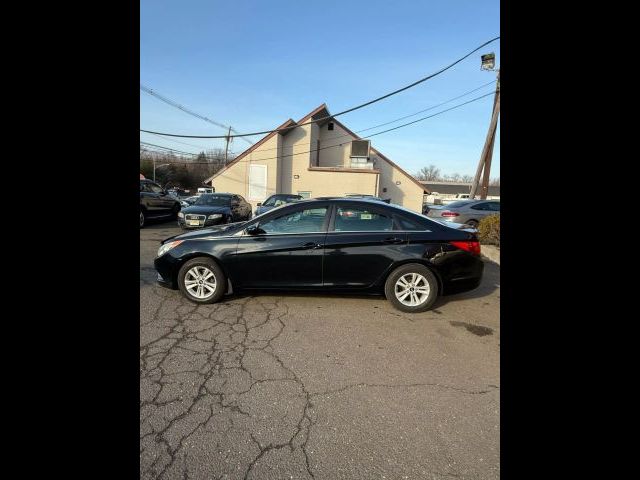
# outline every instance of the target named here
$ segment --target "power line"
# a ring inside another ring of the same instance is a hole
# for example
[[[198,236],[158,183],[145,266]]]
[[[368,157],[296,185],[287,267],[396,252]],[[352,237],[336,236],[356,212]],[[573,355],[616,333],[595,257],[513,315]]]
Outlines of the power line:
[[[153,135],[155,136],[164,140],[165,140],[180,144],[193,147],[204,150],[210,149],[214,149],[211,147],[207,147],[202,145],[198,145],[190,143],[179,141],[172,138],[167,138],[160,135],[154,134]]]
[[[482,85],[457,96],[435,105],[401,117],[370,127],[359,130],[355,130],[354,133],[360,133],[391,124],[420,114],[434,109],[452,102],[453,101],[466,96],[488,86],[496,84],[493,80]],[[340,135],[331,137],[331,140],[346,137],[351,137],[351,134]],[[281,149],[281,147],[275,147],[271,148],[261,148],[260,151],[269,151]]]
[[[433,106],[405,116],[397,118],[394,120],[387,122],[371,127],[356,131],[357,134],[363,132],[384,126],[406,119],[434,109],[452,102],[453,101],[466,96],[490,85],[495,85],[495,81],[490,81],[476,88],[457,96]]]
[[[477,47],[462,57],[443,68],[406,86],[393,91],[377,98],[343,111],[304,123],[289,127],[279,129],[243,134],[219,136],[184,135],[158,132],[141,129],[139,131],[165,136],[188,138],[231,138],[253,136],[269,134],[274,132],[287,131],[291,130],[295,128],[321,122],[325,120],[343,115],[365,107],[390,97],[420,84],[443,73],[464,60],[487,45],[499,39],[501,36],[497,36]]]
[[[449,108],[407,123],[362,137],[359,139],[366,139],[411,125],[434,117],[461,107],[492,95],[494,95],[494,91],[477,97],[470,100],[453,106]],[[255,161],[263,161],[296,156],[320,151],[325,149],[338,147],[346,144],[350,142],[343,142],[341,143],[318,148],[307,151],[272,157],[255,159]],[[209,162],[191,162],[191,164],[206,164]],[[251,161],[250,157],[247,161]]]
[[[203,155],[207,156],[207,154],[203,152],[204,153],[198,153],[198,154],[190,152],[187,152],[167,147],[146,142],[140,141],[140,144],[143,145],[149,146],[172,152],[178,153],[183,155],[187,155],[197,157],[201,155]]]
[[[189,109],[178,103],[160,94],[149,87],[148,87],[140,83],[140,89],[164,102],[165,103],[174,107],[188,114],[214,125],[226,130],[229,129],[233,132],[238,133],[236,130],[228,126],[210,119]],[[247,143],[252,144],[251,140],[244,139]],[[227,138],[227,136],[223,136],[221,137],[211,137],[214,138]],[[154,133],[152,132],[146,132],[149,133]]]

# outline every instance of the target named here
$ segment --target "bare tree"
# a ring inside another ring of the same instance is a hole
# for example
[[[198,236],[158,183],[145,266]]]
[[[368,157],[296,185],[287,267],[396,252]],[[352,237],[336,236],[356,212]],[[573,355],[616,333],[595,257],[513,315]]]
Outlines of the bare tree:
[[[416,175],[416,179],[424,181],[436,181],[440,179],[440,169],[432,164],[427,167],[422,167]]]
[[[470,175],[462,175],[461,180],[461,182],[466,183],[470,183],[473,181],[474,177]]]
[[[500,186],[500,177],[497,177],[490,180],[489,185],[494,186]]]
[[[202,152],[196,156],[177,155],[171,152],[152,151],[140,148],[140,171],[147,178],[153,178],[153,164],[155,159],[156,165],[168,164],[165,168],[156,169],[156,179],[158,183],[166,187],[178,187],[188,189],[194,189],[203,185],[203,181],[224,167],[224,160],[225,154],[223,149],[210,150],[206,152]],[[230,155],[228,160],[232,160],[234,156]]]

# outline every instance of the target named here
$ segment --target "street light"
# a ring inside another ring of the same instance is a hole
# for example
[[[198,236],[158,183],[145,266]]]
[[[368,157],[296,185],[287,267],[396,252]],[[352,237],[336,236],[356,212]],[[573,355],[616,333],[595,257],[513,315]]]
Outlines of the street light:
[[[495,67],[495,54],[492,52],[481,56],[481,69],[484,70],[488,70],[493,71]]]
[[[160,168],[166,166],[171,165],[168,163],[159,165],[156,167],[156,160],[154,156],[153,163],[153,181],[156,182],[156,168]]]

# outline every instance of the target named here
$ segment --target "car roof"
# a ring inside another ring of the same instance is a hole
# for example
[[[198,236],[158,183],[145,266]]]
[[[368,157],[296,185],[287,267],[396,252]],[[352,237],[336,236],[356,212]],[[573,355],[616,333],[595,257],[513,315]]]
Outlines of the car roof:
[[[382,203],[387,203],[378,197],[371,197],[367,196],[357,197],[334,197],[328,196],[326,197],[318,197],[311,199],[305,199],[311,201],[335,201],[358,202],[369,202],[377,204]]]

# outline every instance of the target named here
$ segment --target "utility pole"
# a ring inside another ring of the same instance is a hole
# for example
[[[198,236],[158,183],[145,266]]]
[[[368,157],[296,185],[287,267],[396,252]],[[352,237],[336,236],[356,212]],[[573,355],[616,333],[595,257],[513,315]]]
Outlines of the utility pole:
[[[496,90],[494,100],[493,110],[489,128],[486,139],[473,182],[470,194],[471,199],[475,198],[477,194],[481,176],[484,169],[484,174],[482,180],[482,186],[479,193],[481,199],[486,199],[488,191],[488,186],[490,174],[490,170],[493,151],[497,124],[500,108],[500,71],[498,69]],[[485,62],[492,67],[487,69],[492,71],[494,57],[493,53],[482,57],[484,67]]]
[[[154,155],[153,160],[153,181],[155,184],[156,180],[156,159]],[[158,166],[158,168],[171,165],[168,162],[167,164],[163,164]]]
[[[490,178],[490,172],[495,136],[495,129],[492,136],[490,149],[487,156],[485,163],[484,171],[482,179],[482,186],[480,192],[480,197],[483,201],[487,198]]]
[[[226,137],[225,157],[224,163],[225,167],[227,164],[228,156],[228,152],[230,139],[231,129],[231,125],[230,127],[229,125],[228,134]]]

